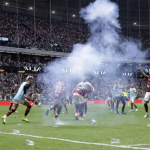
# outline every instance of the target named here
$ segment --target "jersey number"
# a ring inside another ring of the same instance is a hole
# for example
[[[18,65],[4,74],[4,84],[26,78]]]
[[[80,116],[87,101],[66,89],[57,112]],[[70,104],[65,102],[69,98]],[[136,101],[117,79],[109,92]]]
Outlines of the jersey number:
[[[58,85],[56,85],[55,88],[55,93],[59,93],[60,94],[62,90],[62,86]]]

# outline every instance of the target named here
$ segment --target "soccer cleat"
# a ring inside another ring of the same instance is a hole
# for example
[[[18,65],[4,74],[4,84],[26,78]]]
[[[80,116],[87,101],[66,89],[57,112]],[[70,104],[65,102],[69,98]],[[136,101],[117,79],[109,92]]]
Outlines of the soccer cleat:
[[[125,115],[127,114],[124,112],[120,112]]]
[[[48,116],[49,111],[49,107],[46,112],[46,116]]]
[[[147,114],[143,117],[146,118],[150,115]]]
[[[116,112],[116,115],[120,115],[119,112]]]
[[[18,111],[15,111],[15,113],[18,113]]]
[[[86,116],[86,114],[83,115]]]
[[[6,117],[5,114],[2,118],[3,124],[6,124]]]
[[[133,112],[133,109],[132,109],[128,112]]]
[[[25,116],[24,118],[23,116],[22,121],[29,122],[29,121]]]
[[[138,111],[137,107],[136,110],[137,111]]]
[[[66,111],[66,114],[68,114],[68,111]]]
[[[76,118],[74,119],[79,120],[77,116],[74,117]]]
[[[81,121],[85,120],[84,119],[80,117],[79,120]]]

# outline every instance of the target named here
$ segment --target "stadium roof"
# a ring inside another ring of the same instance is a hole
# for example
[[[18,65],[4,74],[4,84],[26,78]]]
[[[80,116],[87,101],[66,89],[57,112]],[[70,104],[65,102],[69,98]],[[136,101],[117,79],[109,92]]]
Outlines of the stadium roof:
[[[79,16],[79,12],[80,8],[87,6],[89,3],[95,1],[93,0],[1,0],[0,3],[0,11],[7,12],[12,12],[16,13],[16,7],[18,7],[18,10],[19,14],[28,15],[34,15],[34,10],[35,12],[35,17],[44,17],[50,19],[55,19],[65,21],[69,20],[67,21],[74,23],[83,23],[83,21]],[[149,29],[150,19],[150,0],[111,0],[115,2],[119,5],[120,12],[119,10],[120,15],[119,19],[122,26],[123,28],[140,29]]]

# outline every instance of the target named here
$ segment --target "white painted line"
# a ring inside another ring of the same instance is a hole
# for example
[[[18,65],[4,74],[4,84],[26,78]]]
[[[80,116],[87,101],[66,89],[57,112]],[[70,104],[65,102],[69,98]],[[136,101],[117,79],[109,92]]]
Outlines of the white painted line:
[[[130,146],[143,146],[150,145],[150,144],[136,144],[132,145],[127,145]]]
[[[120,148],[132,149],[143,150],[150,150],[150,148],[144,148],[138,147],[134,147],[127,145],[128,146],[122,145],[114,145],[110,144],[98,143],[87,142],[75,141],[67,139],[62,139],[58,138],[48,137],[37,136],[24,134],[15,134],[11,133],[3,132],[0,131],[0,134],[13,135],[22,136],[33,137],[33,138],[48,139],[55,140],[64,141],[68,142],[81,144],[94,145],[106,146]]]

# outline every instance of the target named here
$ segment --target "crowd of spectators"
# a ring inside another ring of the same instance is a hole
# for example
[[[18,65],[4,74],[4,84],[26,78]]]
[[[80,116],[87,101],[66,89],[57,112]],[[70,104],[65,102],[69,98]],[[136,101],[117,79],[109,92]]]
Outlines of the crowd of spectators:
[[[90,35],[90,33],[86,25],[82,25],[67,23],[56,20],[52,20],[51,24],[48,19],[38,18],[36,18],[30,17],[20,15],[16,15],[4,13],[0,12],[0,36],[8,37],[10,39],[6,46],[10,46],[26,48],[32,48],[50,50],[65,52],[70,52],[74,44],[79,43],[83,43],[87,40]],[[142,49],[146,49],[150,50],[150,36],[148,31],[145,31],[141,30],[140,32],[137,30],[122,30],[122,34],[126,36],[127,37],[136,38],[142,41]]]
[[[34,19],[33,17],[21,16],[19,14],[18,18],[16,15],[0,13],[0,36],[8,37],[10,39],[8,43],[6,44],[9,46],[28,48],[35,48],[42,49],[59,51],[66,52],[70,52],[74,44],[79,43],[84,43],[88,37],[89,35],[88,31],[86,26],[81,25],[81,26],[73,24],[67,24],[63,22],[54,20],[50,23],[49,20],[38,18]]]

